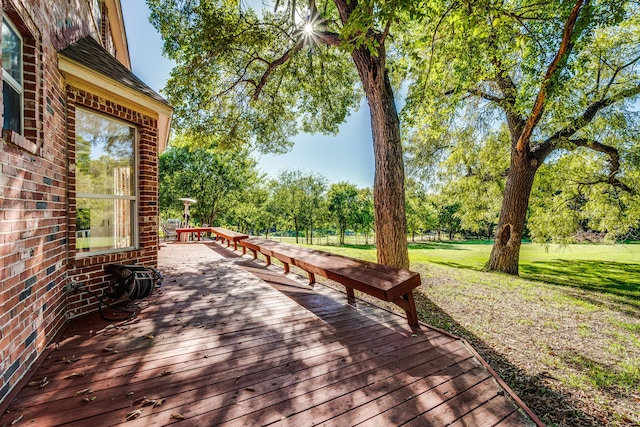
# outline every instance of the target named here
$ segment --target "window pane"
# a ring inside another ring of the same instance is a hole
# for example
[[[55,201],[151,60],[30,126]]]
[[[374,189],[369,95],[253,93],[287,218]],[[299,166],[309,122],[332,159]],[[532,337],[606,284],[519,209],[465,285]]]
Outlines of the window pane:
[[[4,116],[3,129],[8,129],[16,132],[20,134],[22,133],[22,102],[20,93],[16,92],[13,87],[3,80],[3,92]]]
[[[134,201],[130,200],[77,198],[76,247],[78,253],[104,251],[133,247],[132,231],[132,214]]]
[[[22,47],[20,38],[10,25],[3,18],[2,33],[2,67],[18,84],[22,85]]]
[[[135,195],[134,163],[135,129],[125,124],[82,110],[76,110],[76,192],[81,193],[100,195],[108,195],[131,196]]]

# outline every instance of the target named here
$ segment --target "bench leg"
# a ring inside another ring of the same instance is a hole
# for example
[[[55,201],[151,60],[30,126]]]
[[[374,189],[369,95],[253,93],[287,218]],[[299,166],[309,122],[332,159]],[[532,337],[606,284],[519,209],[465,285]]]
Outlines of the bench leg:
[[[348,303],[354,305],[356,304],[355,294],[354,289],[350,287],[346,287],[347,299]]]
[[[269,255],[265,255],[266,259],[266,264],[267,266],[271,265],[271,257]]]
[[[290,268],[288,263],[283,263],[284,265],[284,274],[288,274],[290,272]]]
[[[238,250],[237,249],[237,242],[238,241],[234,240],[234,251]]]
[[[257,250],[251,249],[250,250],[252,251],[253,255],[253,259],[256,260],[257,258]]]
[[[411,327],[419,327],[417,312],[414,297],[412,291],[402,296],[402,297],[408,304],[408,310],[405,309],[407,317],[408,322]]]
[[[314,273],[308,272],[309,281],[309,285],[313,286],[316,282],[315,276]]]
[[[227,247],[230,247],[230,239],[226,239]]]
[[[246,255],[246,247],[243,246],[242,249],[242,254],[245,255]]]

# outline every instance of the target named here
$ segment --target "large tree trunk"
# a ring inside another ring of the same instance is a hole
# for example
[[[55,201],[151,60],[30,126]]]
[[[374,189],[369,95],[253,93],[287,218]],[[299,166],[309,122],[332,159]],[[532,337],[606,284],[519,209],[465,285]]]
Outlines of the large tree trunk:
[[[377,258],[379,263],[399,268],[409,268],[405,209],[404,174],[403,157],[399,121],[392,90],[384,62],[384,52],[377,57],[372,56],[367,46],[353,50],[352,56],[360,77],[369,104],[374,148],[375,169],[374,190],[375,226],[377,245]]]
[[[539,162],[531,156],[524,154],[519,154],[514,147],[511,157],[511,163],[507,176],[500,216],[494,243],[488,264],[488,269],[515,275],[518,274],[519,255],[530,195],[536,172],[539,166]]]

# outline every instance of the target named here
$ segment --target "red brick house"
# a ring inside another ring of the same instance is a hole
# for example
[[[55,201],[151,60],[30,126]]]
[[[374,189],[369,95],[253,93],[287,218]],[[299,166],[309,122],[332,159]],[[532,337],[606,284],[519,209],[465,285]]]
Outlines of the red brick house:
[[[120,0],[0,0],[2,8],[2,79],[3,129],[0,141],[0,335],[0,405],[42,353],[46,346],[68,319],[97,309],[97,300],[90,292],[99,293],[109,282],[103,266],[110,263],[135,263],[147,266],[157,265],[158,237],[158,154],[166,146],[173,109],[166,101],[131,73],[129,57]]]

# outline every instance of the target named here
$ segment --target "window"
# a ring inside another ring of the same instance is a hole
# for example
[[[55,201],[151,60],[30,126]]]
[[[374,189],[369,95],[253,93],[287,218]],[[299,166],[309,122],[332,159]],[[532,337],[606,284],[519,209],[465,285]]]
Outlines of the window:
[[[19,33],[10,21],[5,17],[3,17],[2,28],[2,80],[3,90],[4,118],[3,129],[11,130],[19,134],[23,134],[23,99],[24,95],[23,80],[23,42]]]
[[[92,10],[95,24],[96,24],[97,31],[100,36],[101,40],[103,35],[102,32],[102,2],[99,0],[93,0]]]
[[[137,213],[136,174],[136,129],[126,123],[84,110],[76,109],[76,250],[79,255],[86,255],[130,249],[136,246],[135,235]]]

